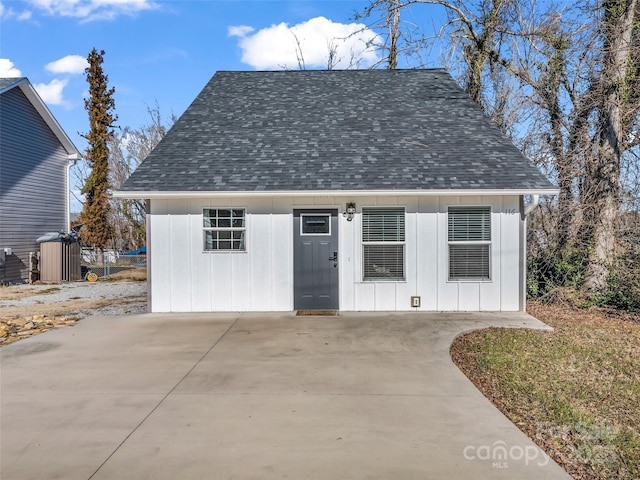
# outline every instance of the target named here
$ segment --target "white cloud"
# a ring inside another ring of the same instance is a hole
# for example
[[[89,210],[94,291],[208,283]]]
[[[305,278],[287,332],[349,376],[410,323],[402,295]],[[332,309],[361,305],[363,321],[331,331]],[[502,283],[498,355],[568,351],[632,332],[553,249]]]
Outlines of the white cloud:
[[[9,20],[7,19],[15,18],[20,21],[31,20],[31,12],[27,10],[20,12],[16,12],[13,8],[9,7],[7,8],[4,3],[0,2],[0,19]]]
[[[255,30],[253,27],[244,25],[240,25],[238,26],[232,26],[228,27],[228,36],[233,36],[244,37]]]
[[[17,20],[22,21],[26,21],[31,19],[32,17],[32,12],[26,10],[18,14],[17,15]]]
[[[26,0],[34,7],[44,11],[49,15],[53,15],[78,18],[84,21],[101,20],[110,20],[122,14],[129,15],[134,15],[139,12],[159,8],[159,4],[151,0]]]
[[[67,102],[63,98],[63,90],[69,81],[66,79],[62,80],[58,79],[53,79],[50,83],[46,84],[42,83],[34,84],[34,87],[44,102],[50,105],[67,105]]]
[[[290,27],[285,22],[256,31],[250,26],[233,26],[228,28],[229,36],[239,36],[239,45],[242,51],[242,61],[256,69],[261,70],[288,68],[297,68],[302,61],[307,68],[327,68],[329,61],[329,53],[332,49],[335,53],[332,67],[336,69],[354,67],[366,68],[379,61],[380,57],[374,45],[382,43],[378,35],[363,24],[345,24],[333,22],[323,17],[317,17]]]
[[[16,68],[11,60],[4,58],[0,58],[0,78],[11,78],[22,77],[22,72],[17,68]]]
[[[83,73],[88,64],[87,59],[79,55],[69,55],[49,63],[44,67],[47,71],[58,74],[62,73],[71,74],[76,74]]]

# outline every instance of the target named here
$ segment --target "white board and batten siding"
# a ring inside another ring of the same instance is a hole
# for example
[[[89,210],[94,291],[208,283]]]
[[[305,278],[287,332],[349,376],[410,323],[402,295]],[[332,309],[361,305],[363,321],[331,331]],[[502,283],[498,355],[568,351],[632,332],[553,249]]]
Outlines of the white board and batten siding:
[[[348,202],[356,202],[357,213],[351,223],[339,214],[339,297],[340,311],[517,311],[521,306],[520,256],[521,252],[520,225],[521,217],[519,196],[447,196],[365,197],[351,198],[335,196],[319,197],[256,197],[225,199],[152,200],[147,218],[151,261],[151,311],[159,312],[293,311],[293,209],[332,207],[342,212]],[[449,206],[491,206],[491,279],[487,281],[450,281],[448,275],[447,211]],[[362,281],[361,207],[400,206],[405,207],[405,281]],[[203,208],[246,208],[246,252],[219,252],[203,251]],[[421,306],[417,309],[411,306],[411,296],[421,296]]]

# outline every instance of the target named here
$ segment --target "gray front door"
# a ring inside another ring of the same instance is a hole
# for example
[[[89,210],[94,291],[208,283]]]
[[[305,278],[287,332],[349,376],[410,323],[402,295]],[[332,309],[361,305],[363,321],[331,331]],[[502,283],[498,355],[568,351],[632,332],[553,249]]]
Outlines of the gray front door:
[[[305,309],[338,309],[338,209],[295,209],[294,214],[294,309],[298,310]]]

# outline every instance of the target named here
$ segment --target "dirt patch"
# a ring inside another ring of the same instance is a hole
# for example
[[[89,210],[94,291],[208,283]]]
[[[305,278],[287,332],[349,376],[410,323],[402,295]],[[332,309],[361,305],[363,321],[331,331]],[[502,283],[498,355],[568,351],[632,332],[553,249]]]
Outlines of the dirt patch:
[[[38,286],[22,285],[4,288],[0,290],[3,294],[0,298],[0,345],[5,345],[30,336],[55,328],[69,327],[85,317],[98,314],[111,315],[118,315],[134,313],[143,313],[146,309],[146,284],[139,282],[103,282],[92,283],[77,282],[52,286]]]
[[[51,287],[44,289],[39,289],[31,287],[17,286],[0,286],[0,300],[17,300],[19,299],[37,295],[44,295],[53,293],[59,291],[61,287]]]
[[[61,316],[74,315],[81,311],[97,311],[113,305],[116,301],[112,299],[99,299],[97,300],[72,300],[54,303],[39,303],[27,306],[6,306],[0,308],[0,321],[5,321],[9,319],[40,315],[55,316]],[[133,302],[142,300],[142,298],[136,297],[132,298],[125,298],[116,302],[121,305],[125,305]]]
[[[138,267],[135,268],[124,270],[110,275],[109,280],[112,281],[146,281],[147,277],[147,271],[146,267]]]

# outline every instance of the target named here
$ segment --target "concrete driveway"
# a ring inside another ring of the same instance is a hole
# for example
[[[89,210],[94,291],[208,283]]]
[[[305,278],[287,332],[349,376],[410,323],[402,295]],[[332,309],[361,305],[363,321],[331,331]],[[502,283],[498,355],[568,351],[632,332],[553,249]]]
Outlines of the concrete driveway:
[[[157,314],[88,318],[71,328],[56,330],[1,348],[1,436],[0,479],[52,479],[365,479],[566,479],[571,478],[489,403],[453,364],[447,351],[453,339],[463,331],[491,325],[545,327],[527,314],[345,314],[338,317],[296,317],[291,314]]]

